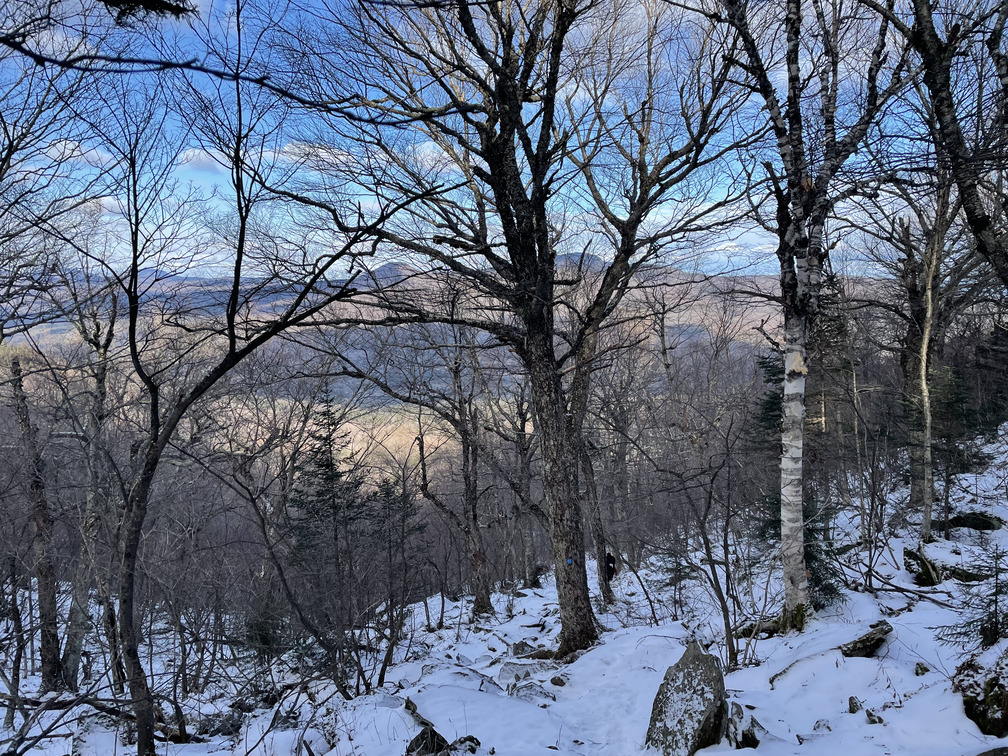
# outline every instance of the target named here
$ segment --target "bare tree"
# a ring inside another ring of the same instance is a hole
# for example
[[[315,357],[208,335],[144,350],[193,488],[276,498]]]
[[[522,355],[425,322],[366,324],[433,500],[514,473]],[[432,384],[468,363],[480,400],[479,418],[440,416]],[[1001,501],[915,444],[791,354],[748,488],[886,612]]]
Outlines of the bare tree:
[[[886,182],[863,203],[872,220],[862,231],[871,242],[868,254],[898,282],[898,293],[891,299],[870,298],[858,300],[881,306],[906,324],[899,353],[909,416],[910,509],[922,512],[921,540],[930,542],[933,496],[931,374],[936,358],[941,353],[947,330],[955,316],[988,290],[990,277],[980,259],[964,247],[963,241],[967,228],[958,220],[961,209],[951,176],[940,166],[935,166],[933,176],[925,178],[896,177]]]
[[[132,372],[140,387],[144,414],[127,469],[119,471],[124,505],[119,570],[119,626],[129,690],[137,724],[139,755],[154,754],[154,703],[140,655],[136,595],[139,551],[156,478],[163,458],[181,424],[211,389],[239,364],[281,332],[307,320],[353,292],[344,262],[368,248],[361,246],[375,228],[355,214],[346,224],[338,213],[329,215],[329,231],[305,242],[282,238],[261,184],[249,176],[267,177],[281,159],[283,109],[262,90],[240,82],[227,86],[213,79],[205,90],[193,83],[184,96],[201,129],[196,143],[226,170],[229,205],[204,233],[199,227],[198,196],[179,193],[171,176],[187,136],[172,122],[162,92],[181,83],[164,77],[148,82],[120,80],[110,91],[104,146],[111,154],[109,169],[120,181],[115,197],[125,248],[125,266],[106,260],[107,271],[119,290],[125,309],[123,326]],[[208,20],[207,38],[221,61],[236,71],[245,66],[263,27],[245,26],[241,7]],[[211,283],[193,280],[197,263],[220,273]]]
[[[41,692],[57,691],[65,688],[59,646],[57,593],[58,589],[53,550],[53,518],[47,494],[45,465],[37,431],[30,414],[20,359],[15,357],[10,362],[13,390],[13,404],[20,428],[24,453],[28,468],[28,498],[31,506],[34,529],[33,539],[37,585],[42,683]]]
[[[782,5],[753,6],[740,0],[721,0],[726,22],[739,34],[742,54],[736,62],[767,111],[776,154],[761,165],[769,188],[768,208],[757,207],[757,218],[777,239],[776,255],[780,264],[780,301],[784,318],[784,393],[781,470],[781,537],[786,598],[782,625],[802,629],[808,601],[808,586],[804,556],[803,491],[803,445],[806,379],[808,372],[806,345],[819,308],[823,278],[828,269],[827,220],[844,194],[842,169],[855,154],[890,98],[903,88],[904,56],[892,48],[888,18],[873,18],[856,5],[839,2],[788,0]],[[783,78],[775,74],[778,65],[783,66]],[[864,75],[851,76],[857,67]]]
[[[421,477],[419,485],[420,494],[440,511],[463,536],[471,564],[474,616],[493,614],[488,562],[483,540],[485,525],[481,520],[479,484],[482,425],[480,420],[481,388],[479,364],[483,350],[473,329],[455,324],[424,324],[387,329],[362,331],[362,345],[354,351],[365,355],[366,364],[345,353],[341,358],[347,375],[373,384],[392,399],[419,409],[417,436]],[[452,506],[456,497],[432,482],[438,477],[429,473],[437,456],[446,460],[455,456],[456,449],[462,489],[458,498],[460,507]],[[439,428],[449,428],[451,435],[440,454],[435,454],[429,444],[431,434],[438,435]],[[444,292],[437,291],[437,296],[457,300],[460,294],[449,285]]]
[[[589,3],[547,1],[527,3],[392,4],[360,2],[350,15],[342,4],[329,9],[334,24],[317,33],[316,45],[291,54],[299,79],[311,83],[301,98],[347,102],[351,121],[332,120],[333,133],[311,132],[343,149],[350,142],[373,162],[370,190],[391,202],[416,200],[408,219],[382,232],[383,241],[398,252],[464,279],[468,292],[464,305],[450,314],[416,298],[408,282],[385,293],[380,304],[405,319],[452,320],[486,332],[518,355],[529,377],[538,426],[545,492],[562,620],[559,655],[588,646],[597,637],[585,570],[579,478],[581,435],[598,331],[617,309],[639,264],[701,223],[719,205],[695,178],[719,156],[714,140],[731,110],[724,98],[728,70],[716,52],[722,40],[697,41],[688,75],[675,82],[674,43],[675,14],[654,4],[643,23],[632,5],[617,5],[620,32],[614,32],[608,9]],[[603,266],[592,278],[586,306],[570,321],[564,316],[581,281],[567,279],[565,262],[586,251]],[[667,219],[657,220],[670,199],[687,200]],[[689,82],[706,82],[710,71],[714,79],[696,92]],[[638,54],[644,44],[652,45],[646,62]],[[606,228],[604,244],[593,235]]]
[[[998,0],[970,4],[966,7],[937,0],[912,0],[909,9],[871,0],[858,0],[861,4],[880,14],[904,37],[919,57],[923,84],[928,94],[936,126],[933,137],[955,181],[967,223],[975,239],[978,252],[988,260],[1004,284],[1008,285],[1008,230],[1004,210],[1005,197],[1002,172],[1008,133],[1008,56],[1005,50],[1005,26],[1008,21],[1008,3]]]

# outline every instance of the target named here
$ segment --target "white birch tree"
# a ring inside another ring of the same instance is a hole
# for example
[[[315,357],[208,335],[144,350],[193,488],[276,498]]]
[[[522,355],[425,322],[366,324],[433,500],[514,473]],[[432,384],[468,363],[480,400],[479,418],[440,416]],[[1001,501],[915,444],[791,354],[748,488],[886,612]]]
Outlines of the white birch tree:
[[[785,587],[784,628],[803,629],[808,603],[808,580],[804,554],[804,498],[803,449],[806,379],[808,372],[806,344],[817,315],[824,275],[829,272],[826,226],[835,205],[842,196],[843,170],[857,151],[889,99],[904,86],[902,53],[892,45],[888,20],[845,0],[792,0],[760,5],[742,0],[722,0],[714,17],[723,18],[739,35],[743,52],[735,62],[766,110],[775,147],[762,165],[769,192],[768,202],[755,208],[758,221],[776,236],[776,255],[780,265],[780,303],[783,314],[784,392],[781,443],[781,545]]]

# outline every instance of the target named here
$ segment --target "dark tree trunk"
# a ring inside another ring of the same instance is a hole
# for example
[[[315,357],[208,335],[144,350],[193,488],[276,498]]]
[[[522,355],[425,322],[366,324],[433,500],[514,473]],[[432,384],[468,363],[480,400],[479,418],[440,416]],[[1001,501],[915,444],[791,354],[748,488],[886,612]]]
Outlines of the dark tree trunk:
[[[463,485],[463,498],[466,544],[470,555],[474,596],[473,615],[478,616],[495,614],[491,598],[491,590],[482,535],[480,530],[478,506],[478,445],[469,433],[475,432],[476,416],[473,409],[471,421],[464,417],[462,421],[467,427],[462,429]]]
[[[21,670],[24,650],[26,643],[22,615],[18,598],[18,585],[19,579],[16,556],[11,555],[9,559],[9,566],[8,570],[11,586],[11,592],[9,604],[9,615],[11,619],[14,638],[14,651],[10,673],[9,690],[10,697],[4,719],[4,728],[9,730],[13,729],[15,711],[19,704]]]
[[[550,537],[553,553],[562,627],[557,655],[561,657],[574,651],[587,648],[597,640],[597,628],[588,590],[578,479],[580,442],[578,438],[572,436],[559,374],[556,368],[552,340],[552,329],[529,329],[527,361],[540,429],[543,478]]]
[[[119,641],[118,624],[115,608],[108,588],[99,587],[102,619],[102,624],[109,650],[109,661],[114,694],[122,695],[124,691],[125,679],[125,672],[123,664],[121,645]]]
[[[966,142],[952,88],[952,64],[958,50],[957,41],[951,44],[939,36],[933,20],[931,0],[913,0],[914,22],[910,36],[910,42],[920,55],[924,71],[923,80],[929,94],[938,129],[938,145],[946,155],[957,185],[966,219],[977,243],[977,249],[990,263],[1003,283],[1008,286],[1008,234],[998,230],[979,188],[981,172],[987,170],[988,156],[976,157]]]
[[[33,516],[34,531],[35,573],[37,581],[37,597],[40,631],[41,676],[41,692],[61,690],[65,688],[58,633],[58,612],[56,571],[52,556],[53,546],[53,522],[46,495],[44,462],[38,442],[36,431],[32,425],[23,383],[23,375],[19,360],[15,357],[11,362],[13,385],[14,408],[20,427],[24,449],[30,469],[28,496]]]
[[[150,486],[153,478],[156,461],[152,462],[149,453],[145,465],[130,493],[125,512],[122,530],[122,560],[120,566],[119,601],[119,632],[127,683],[135,717],[137,732],[137,756],[151,756],[155,755],[154,724],[154,705],[146,674],[139,656],[140,633],[136,617],[135,594],[138,553],[147,510]]]

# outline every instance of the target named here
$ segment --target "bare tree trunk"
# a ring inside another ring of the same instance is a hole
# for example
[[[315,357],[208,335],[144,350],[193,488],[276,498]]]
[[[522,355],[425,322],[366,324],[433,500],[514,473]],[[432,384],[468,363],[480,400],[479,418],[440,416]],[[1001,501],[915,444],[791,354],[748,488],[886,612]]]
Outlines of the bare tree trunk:
[[[26,643],[22,615],[18,598],[18,578],[16,557],[12,554],[9,559],[9,573],[11,585],[11,593],[9,605],[9,610],[14,638],[14,652],[9,683],[10,696],[4,719],[4,728],[9,730],[13,728],[15,712],[18,706],[19,698],[21,671],[24,650]]]
[[[541,583],[538,573],[535,555],[534,531],[535,519],[534,515],[523,507],[520,514],[522,531],[524,588],[541,588]]]
[[[729,670],[736,668],[738,664],[738,655],[732,627],[731,614],[725,591],[719,576],[710,536],[707,530],[707,516],[698,522],[698,530],[709,567],[708,578],[722,614],[722,618],[725,634],[725,647],[727,658],[727,666]],[[725,557],[725,568],[726,580],[728,580],[728,574],[727,551]]]
[[[841,135],[837,128],[841,94],[855,76],[840,57],[852,55],[850,29],[835,12],[830,24],[822,4],[812,3],[814,22],[803,25],[805,7],[802,0],[786,0],[782,35],[783,69],[779,58],[764,58],[773,45],[762,34],[766,28],[779,28],[750,25],[750,4],[740,0],[720,0],[728,22],[738,34],[743,55],[738,63],[765,105],[780,161],[779,166],[764,162],[773,196],[778,244],[776,252],[781,267],[781,296],[784,318],[784,384],[782,432],[781,487],[782,554],[785,589],[784,628],[803,629],[808,599],[808,580],[804,562],[803,493],[803,450],[807,340],[818,311],[823,272],[830,251],[824,240],[826,220],[832,210],[834,182],[845,162],[855,153],[887,101],[904,87],[903,78],[894,76],[888,86],[880,87],[880,76],[888,61],[888,20],[879,21],[872,48],[863,48],[867,65],[859,85],[867,95],[858,102],[858,115]],[[813,149],[805,135],[816,134]],[[818,99],[814,110],[805,106]]]
[[[135,600],[135,590],[138,556],[143,524],[146,516],[150,488],[156,462],[152,462],[148,453],[145,463],[129,496],[122,526],[122,557],[120,565],[119,602],[119,632],[126,675],[137,731],[137,756],[155,756],[154,728],[154,705],[146,674],[139,655],[140,632],[137,623]]]
[[[912,27],[905,27],[909,41],[921,56],[924,84],[928,91],[937,127],[937,144],[945,153],[958,188],[966,220],[975,238],[977,251],[989,261],[1003,283],[1008,284],[1008,234],[1004,233],[1003,219],[991,216],[990,206],[1000,207],[1001,202],[987,203],[980,189],[982,178],[987,171],[988,157],[976,155],[964,136],[962,122],[953,91],[953,77],[951,71],[954,61],[961,51],[962,39],[958,33],[974,20],[966,17],[966,24],[953,24],[946,40],[941,38],[934,22],[932,0],[912,0],[914,23]],[[987,42],[1001,75],[1004,71],[1004,57],[1001,51],[1001,39],[1006,21],[1004,14],[998,14],[991,26]],[[981,114],[973,113],[967,116],[983,119]],[[1005,94],[1003,77],[1001,97]],[[980,145],[982,153],[988,145]]]
[[[540,428],[544,486],[562,626],[557,655],[561,657],[575,651],[589,647],[598,637],[588,589],[581,510],[578,490],[579,440],[571,435],[559,373],[555,368],[551,328],[537,328],[529,326],[527,363]]]
[[[491,598],[490,584],[481,534],[473,528],[466,535],[467,550],[469,551],[472,567],[474,598],[473,612],[474,616],[495,614]]]
[[[109,664],[113,690],[116,695],[122,695],[124,691],[125,679],[125,672],[123,664],[121,646],[119,639],[117,618],[115,608],[109,590],[99,584],[99,598],[101,606],[102,624],[109,650]]]
[[[618,550],[622,544],[635,566],[640,567],[640,558],[633,555],[641,554],[639,540],[629,532],[631,519],[629,501],[630,488],[629,463],[629,443],[627,435],[629,431],[628,411],[623,407],[618,407],[615,412],[614,421],[615,445],[612,486],[614,490],[613,505],[617,527],[614,541]]]
[[[597,576],[600,593],[604,604],[608,605],[614,602],[615,598],[608,578],[606,556],[607,552],[606,543],[598,496],[593,464],[587,449],[582,449],[582,470],[585,480],[585,494],[587,501],[589,527],[593,542],[597,571]]]
[[[533,477],[532,462],[532,451],[533,443],[527,430],[529,421],[527,414],[528,405],[524,403],[520,407],[519,430],[515,439],[515,448],[518,465],[517,494],[521,532],[522,532],[524,588],[541,588],[535,554],[535,514],[531,511],[532,481]]]
[[[41,670],[42,674],[41,691],[45,692],[65,689],[58,632],[57,578],[52,555],[53,525],[46,494],[44,464],[35,429],[32,425],[23,383],[23,376],[19,358],[11,359],[11,372],[13,379],[14,410],[18,419],[25,451],[30,467],[30,477],[28,495],[33,512],[35,565],[40,636]]]
[[[477,432],[477,418],[475,409],[470,409],[470,417],[461,419],[470,429],[462,432],[463,473],[466,543],[471,559],[474,596],[473,616],[494,615],[490,584],[479,521],[478,502],[478,443],[468,434]]]
[[[921,540],[926,543],[933,539],[931,528],[934,491],[932,449],[932,415],[927,365],[928,359],[926,339],[921,339],[910,347],[915,353],[905,362],[908,405],[911,411],[909,439],[910,477],[910,496],[909,505],[911,510],[923,512],[920,534]],[[910,329],[916,330],[915,326],[911,324]]]
[[[79,688],[79,673],[84,641],[89,621],[88,607],[90,598],[90,586],[92,578],[89,561],[82,544],[72,583],[71,597],[62,662],[64,678],[68,689],[76,692]]]
[[[805,405],[805,386],[807,374],[805,341],[807,332],[802,318],[790,314],[786,319],[785,327],[781,475],[781,544],[785,594],[783,626],[787,628],[803,629],[808,601],[808,579],[804,555],[803,484],[803,452]]]
[[[926,543],[933,539],[931,528],[934,490],[932,452],[932,414],[928,370],[934,319],[934,280],[937,257],[930,257],[927,261],[926,282],[924,289],[924,319],[921,343],[919,347],[918,368],[919,372],[917,379],[920,387],[921,409],[923,424],[921,440],[923,485],[921,540]]]
[[[62,660],[64,677],[67,685],[71,690],[77,690],[80,664],[84,641],[89,622],[90,587],[94,580],[94,555],[91,543],[98,517],[97,508],[100,493],[101,477],[100,470],[104,462],[102,456],[102,437],[106,414],[107,386],[107,351],[110,344],[112,331],[110,326],[104,345],[95,340],[96,352],[94,394],[87,422],[86,463],[87,491],[81,531],[81,542],[72,584],[71,601],[67,624],[65,646]]]

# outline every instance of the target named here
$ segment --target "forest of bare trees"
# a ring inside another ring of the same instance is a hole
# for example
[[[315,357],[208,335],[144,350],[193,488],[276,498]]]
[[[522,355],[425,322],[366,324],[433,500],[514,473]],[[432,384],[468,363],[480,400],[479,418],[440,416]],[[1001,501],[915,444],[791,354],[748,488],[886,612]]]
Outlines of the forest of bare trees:
[[[873,586],[873,557],[895,527],[914,526],[922,544],[947,535],[949,479],[974,464],[979,442],[1008,420],[1008,221],[1004,216],[1008,75],[1004,32],[1008,3],[869,0],[536,0],[179,4],[157,0],[15,1],[0,16],[0,669],[8,753],[30,752],[30,728],[52,692],[130,717],[139,756],[193,735],[181,703],[246,658],[258,671],[292,651],[348,700],[381,686],[418,604],[427,627],[443,626],[445,599],[470,601],[474,618],[494,614],[492,595],[555,580],[562,627],[556,658],[591,647],[600,633],[594,611],[614,600],[605,572],[607,554],[629,575],[660,555],[674,580],[700,575],[720,611],[729,668],[750,662],[745,639],[767,622],[796,632],[848,580],[830,567],[839,530],[859,541],[861,584]],[[175,649],[174,669],[152,668],[154,644]],[[894,512],[888,496],[903,485],[909,493]],[[757,602],[754,575],[774,575]]]

